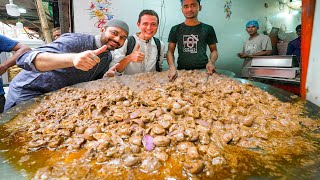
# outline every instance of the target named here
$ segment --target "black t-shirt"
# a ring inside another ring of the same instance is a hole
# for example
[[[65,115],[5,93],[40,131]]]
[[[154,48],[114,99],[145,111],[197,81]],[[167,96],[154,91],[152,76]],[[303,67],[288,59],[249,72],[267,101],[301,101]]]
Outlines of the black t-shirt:
[[[177,69],[184,69],[188,70],[195,69],[200,69],[205,68],[208,61],[208,57],[206,53],[207,45],[215,44],[218,42],[216,36],[214,29],[212,26],[202,23],[195,26],[188,26],[182,23],[172,27],[169,36],[168,42],[177,43],[179,56],[177,61],[178,65]]]

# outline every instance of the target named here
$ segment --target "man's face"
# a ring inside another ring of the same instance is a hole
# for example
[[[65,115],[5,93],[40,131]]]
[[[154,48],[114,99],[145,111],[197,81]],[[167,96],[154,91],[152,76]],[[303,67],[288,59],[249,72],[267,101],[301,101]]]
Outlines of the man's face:
[[[250,26],[246,28],[246,32],[247,31],[249,35],[255,35],[257,32],[258,28],[252,25],[250,25]]]
[[[186,19],[192,19],[197,17],[199,12],[199,10],[200,12],[202,7],[197,0],[184,0],[182,4],[182,12],[184,15]]]
[[[101,41],[102,45],[107,45],[107,49],[110,50],[114,50],[120,48],[124,43],[128,35],[128,33],[124,30],[122,28],[114,27],[107,27],[104,33],[102,33],[101,37]]]
[[[144,39],[145,40],[149,40],[157,33],[158,25],[158,20],[156,16],[146,14],[142,16],[140,20],[140,24],[138,21],[137,25],[141,32],[140,37]]]
[[[296,34],[299,36],[297,37],[301,37],[301,29],[298,29],[296,32]]]

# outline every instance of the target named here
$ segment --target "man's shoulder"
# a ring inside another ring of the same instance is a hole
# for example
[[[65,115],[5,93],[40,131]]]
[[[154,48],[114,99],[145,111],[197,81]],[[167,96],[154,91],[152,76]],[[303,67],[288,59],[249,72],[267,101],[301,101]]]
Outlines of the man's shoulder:
[[[79,42],[93,42],[95,41],[95,37],[94,35],[78,33],[66,33],[62,35],[56,40],[53,42],[58,42],[66,44],[79,44]]]
[[[295,39],[289,42],[292,43],[299,42],[300,41],[299,37]]]
[[[269,36],[268,35],[260,34],[258,35],[259,39],[270,40],[271,40]]]
[[[93,37],[94,39],[94,35],[87,34],[81,33],[65,33],[60,36],[61,37],[83,37],[81,38],[86,37]]]
[[[172,27],[172,29],[177,30],[179,28],[184,26],[184,23],[179,23],[181,24],[177,24]]]
[[[213,26],[202,22],[200,24],[204,27],[209,28],[213,28]]]

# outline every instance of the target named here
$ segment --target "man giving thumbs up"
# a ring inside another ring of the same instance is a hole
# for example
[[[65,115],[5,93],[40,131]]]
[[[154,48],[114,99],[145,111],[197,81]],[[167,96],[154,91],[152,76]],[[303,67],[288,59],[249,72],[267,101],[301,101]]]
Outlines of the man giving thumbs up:
[[[107,22],[105,27],[105,31],[99,35],[95,36],[86,34],[74,33],[68,33],[64,34],[54,42],[27,52],[17,59],[17,65],[24,69],[14,78],[10,84],[5,109],[6,110],[15,105],[39,95],[49,92],[57,90],[64,87],[79,83],[98,79],[103,77],[104,73],[107,72],[111,59],[110,51],[119,48],[124,44],[129,32],[129,28],[127,24],[120,20],[114,19]]]
[[[113,66],[117,63],[119,63],[118,67],[116,68],[117,72],[126,74],[130,75],[145,72],[162,71],[162,64],[164,56],[164,43],[157,38],[154,37],[157,32],[159,24],[159,20],[158,15],[155,11],[151,10],[144,10],[140,12],[138,20],[137,25],[140,31],[136,33],[132,36],[129,36],[126,41],[122,47],[112,52],[113,59],[109,67]]]

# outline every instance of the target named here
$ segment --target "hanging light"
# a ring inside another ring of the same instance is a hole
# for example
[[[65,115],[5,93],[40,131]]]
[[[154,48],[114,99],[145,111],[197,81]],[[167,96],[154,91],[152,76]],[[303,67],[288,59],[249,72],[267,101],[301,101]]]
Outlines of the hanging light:
[[[13,16],[20,16],[20,14],[19,7],[17,5],[13,4],[13,0],[9,0],[9,3],[11,4],[6,4],[6,10],[8,15]]]

